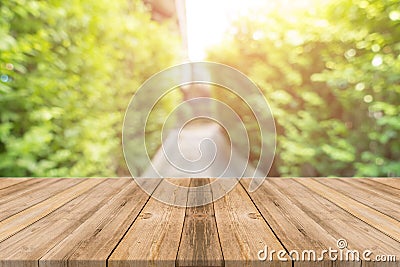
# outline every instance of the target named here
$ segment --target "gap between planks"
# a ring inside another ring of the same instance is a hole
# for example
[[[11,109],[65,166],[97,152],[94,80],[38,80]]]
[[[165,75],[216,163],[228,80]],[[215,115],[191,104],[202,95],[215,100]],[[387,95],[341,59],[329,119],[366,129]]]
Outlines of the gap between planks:
[[[301,184],[306,186],[316,193],[325,198],[331,201],[340,207],[356,217],[386,234],[399,242],[400,242],[400,222],[393,218],[378,211],[355,200],[325,185],[321,182],[316,181],[315,179],[305,178],[297,178],[296,181]]]

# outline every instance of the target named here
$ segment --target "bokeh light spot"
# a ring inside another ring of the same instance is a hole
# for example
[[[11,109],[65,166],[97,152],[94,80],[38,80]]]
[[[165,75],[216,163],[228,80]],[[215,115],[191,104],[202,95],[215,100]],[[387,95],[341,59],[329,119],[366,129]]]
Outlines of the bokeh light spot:
[[[383,61],[382,56],[380,55],[375,55],[371,63],[374,67],[378,67],[378,66],[382,65]]]
[[[371,103],[373,101],[373,97],[370,95],[365,95],[364,98],[364,102],[369,103]]]
[[[389,14],[389,18],[393,21],[397,21],[400,20],[400,11],[396,10],[393,10],[395,11],[391,11]]]
[[[365,84],[361,82],[362,83],[357,83],[355,87],[355,88],[357,91],[361,91],[365,89]]]
[[[0,77],[0,80],[3,82],[8,82],[9,80],[9,79],[8,75],[4,74],[3,73]]]

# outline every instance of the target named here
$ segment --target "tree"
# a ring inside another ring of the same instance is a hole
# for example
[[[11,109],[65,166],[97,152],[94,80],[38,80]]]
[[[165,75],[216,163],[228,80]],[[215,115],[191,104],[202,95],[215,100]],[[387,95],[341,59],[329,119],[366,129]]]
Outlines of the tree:
[[[0,1],[0,60],[1,64],[0,101],[0,176],[111,176],[117,173],[126,175],[120,143],[123,115],[130,98],[142,82],[151,75],[174,62],[178,45],[178,36],[172,33],[168,24],[162,25],[151,20],[149,11],[139,0],[111,2],[103,0],[73,1],[10,1]],[[160,107],[161,111],[169,107]]]
[[[268,12],[258,10],[250,17],[239,19],[222,45],[213,48],[209,53],[209,59],[233,66],[244,72],[259,85],[271,105],[277,124],[277,150],[275,162],[270,175],[275,176],[375,176],[398,175],[400,171],[399,106],[400,62],[399,58],[400,42],[399,24],[400,16],[396,2],[391,0],[381,1],[342,0],[332,1],[325,5],[318,5],[306,10],[288,10],[279,7]],[[232,107],[239,105],[237,100],[231,100]]]

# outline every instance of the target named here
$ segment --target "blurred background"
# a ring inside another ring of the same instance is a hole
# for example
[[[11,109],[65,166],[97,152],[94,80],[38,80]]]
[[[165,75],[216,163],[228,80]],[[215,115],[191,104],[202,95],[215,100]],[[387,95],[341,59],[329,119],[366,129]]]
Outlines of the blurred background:
[[[167,67],[189,60],[205,60],[223,63],[236,68],[251,78],[262,91],[271,106],[277,129],[277,152],[269,176],[400,176],[400,3],[396,0],[294,0],[290,1],[164,0],[74,0],[70,1],[0,0],[0,176],[27,176],[72,177],[129,176],[121,146],[121,132],[125,109],[134,93],[147,78]],[[146,128],[146,145],[152,157],[160,146],[160,131],[166,116],[185,98],[180,90],[174,90],[160,101],[150,115]],[[250,161],[258,159],[260,139],[258,128],[248,107],[234,94],[213,87],[211,95],[229,104],[242,117],[252,143]]]

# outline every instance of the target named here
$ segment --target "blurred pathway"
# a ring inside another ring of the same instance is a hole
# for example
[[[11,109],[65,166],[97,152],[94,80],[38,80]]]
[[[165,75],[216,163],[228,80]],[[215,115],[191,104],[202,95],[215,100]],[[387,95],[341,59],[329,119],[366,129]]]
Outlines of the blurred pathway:
[[[248,160],[238,153],[240,152],[232,147],[227,138],[222,131],[219,125],[215,123],[197,123],[186,126],[179,134],[179,130],[172,130],[164,142],[164,152],[161,147],[154,157],[152,161],[153,166],[151,166],[143,173],[142,177],[158,177],[156,169],[162,177],[245,177],[253,176],[255,170],[250,166],[246,167]]]

